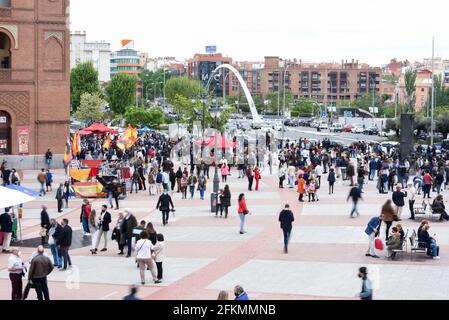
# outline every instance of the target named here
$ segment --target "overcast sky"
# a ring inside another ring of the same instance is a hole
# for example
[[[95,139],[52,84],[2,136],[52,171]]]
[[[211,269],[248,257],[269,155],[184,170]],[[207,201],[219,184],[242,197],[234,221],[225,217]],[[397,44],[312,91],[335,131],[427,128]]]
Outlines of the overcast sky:
[[[104,40],[111,43],[113,50],[119,49],[121,39],[135,39],[135,48],[152,56],[174,56],[181,60],[192,57],[196,53],[203,53],[205,45],[216,45],[219,52],[238,60],[261,60],[268,55],[276,55],[286,58],[295,58],[310,62],[332,61],[339,62],[343,59],[355,59],[375,65],[385,64],[392,58],[418,60],[431,56],[432,35],[436,38],[436,56],[449,57],[449,34],[447,25],[449,8],[449,1],[445,0],[275,0],[228,0],[224,1],[206,0],[71,0],[71,30],[87,31],[88,42]]]

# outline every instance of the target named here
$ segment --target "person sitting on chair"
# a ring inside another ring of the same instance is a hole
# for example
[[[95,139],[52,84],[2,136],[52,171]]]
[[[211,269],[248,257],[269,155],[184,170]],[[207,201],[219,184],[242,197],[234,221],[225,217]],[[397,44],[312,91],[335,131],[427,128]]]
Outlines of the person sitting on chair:
[[[443,221],[444,218],[447,221],[449,221],[449,216],[446,211],[443,199],[443,197],[440,193],[434,200],[432,206],[433,213],[441,214],[440,217],[439,221]]]
[[[423,248],[427,248],[427,254],[433,257],[433,259],[440,259],[439,254],[439,247],[436,242],[435,237],[436,235],[433,237],[430,236],[428,231],[430,227],[429,224],[425,224],[422,228],[418,239],[419,243],[419,247]]]
[[[398,250],[402,249],[403,241],[401,238],[401,233],[400,233],[398,228],[393,226],[391,235],[388,239],[386,243],[387,244],[388,258],[394,259],[397,253],[392,251],[394,250]]]

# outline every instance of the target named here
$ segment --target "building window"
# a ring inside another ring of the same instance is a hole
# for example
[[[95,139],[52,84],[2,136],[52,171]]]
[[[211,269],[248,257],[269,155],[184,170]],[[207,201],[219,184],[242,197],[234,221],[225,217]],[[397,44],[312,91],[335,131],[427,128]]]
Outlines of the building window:
[[[4,33],[0,32],[0,69],[10,69],[11,67],[11,43],[8,36]]]
[[[11,6],[11,1],[9,0],[0,0],[0,8],[10,8]]]

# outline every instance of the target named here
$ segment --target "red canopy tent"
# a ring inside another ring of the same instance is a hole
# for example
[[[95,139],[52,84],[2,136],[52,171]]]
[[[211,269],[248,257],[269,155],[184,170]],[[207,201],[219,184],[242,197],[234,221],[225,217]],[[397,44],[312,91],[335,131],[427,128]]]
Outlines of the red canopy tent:
[[[226,137],[219,135],[215,136],[217,137],[213,136],[209,137],[204,140],[204,145],[202,139],[200,139],[196,141],[195,142],[196,145],[201,146],[213,148],[215,147],[215,140],[216,142],[216,146],[219,148],[232,148],[234,147],[234,143],[232,140],[226,139]]]
[[[90,134],[99,134],[97,135],[104,134],[118,134],[118,131],[111,129],[105,125],[101,123],[95,123],[89,127],[79,131],[79,134],[87,135]]]

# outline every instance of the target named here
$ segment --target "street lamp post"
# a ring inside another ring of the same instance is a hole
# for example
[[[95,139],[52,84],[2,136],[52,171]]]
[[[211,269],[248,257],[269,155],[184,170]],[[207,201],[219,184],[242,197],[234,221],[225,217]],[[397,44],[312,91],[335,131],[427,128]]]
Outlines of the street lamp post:
[[[289,68],[289,64],[287,62],[286,65],[283,78],[283,108],[282,127],[282,141],[284,141],[285,133],[285,116],[286,98],[286,81],[285,81],[288,68]]]
[[[211,211],[213,212],[216,207],[216,205],[218,197],[219,187],[220,181],[218,171],[218,153],[217,144],[218,122],[218,118],[219,118],[221,114],[221,110],[219,108],[215,108],[210,110],[211,114],[213,114],[215,119],[216,126],[215,135],[214,159],[215,165],[215,172],[213,182],[213,192],[212,197],[216,197],[211,199]],[[214,205],[215,202],[215,206]]]
[[[436,39],[432,38],[432,82],[431,101],[431,146],[433,146],[434,142],[434,132],[435,128],[434,115],[435,95],[435,88],[434,81],[435,83],[434,70],[434,40]]]
[[[370,79],[372,81],[373,85],[372,102],[372,113],[373,111],[374,115],[376,115],[375,108],[375,91],[376,85],[375,78],[371,77],[373,76],[371,74]]]

